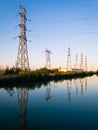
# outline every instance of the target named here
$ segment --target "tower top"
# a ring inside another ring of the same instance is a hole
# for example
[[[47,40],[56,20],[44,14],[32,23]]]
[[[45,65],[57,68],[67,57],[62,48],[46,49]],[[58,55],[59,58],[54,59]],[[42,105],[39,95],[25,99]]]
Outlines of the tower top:
[[[19,5],[19,6],[22,11],[23,9],[26,14],[26,8],[23,6]]]

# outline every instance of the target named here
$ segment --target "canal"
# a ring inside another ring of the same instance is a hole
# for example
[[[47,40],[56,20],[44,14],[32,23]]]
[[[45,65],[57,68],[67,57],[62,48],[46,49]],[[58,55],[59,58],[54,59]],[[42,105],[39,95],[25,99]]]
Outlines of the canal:
[[[31,83],[27,85],[12,86],[12,87],[9,86],[0,88],[0,130],[8,130],[6,129],[13,130],[98,130],[98,77],[96,76],[91,76],[93,77],[88,77],[80,79],[66,80],[59,81],[57,82],[53,81],[48,83],[35,84]]]

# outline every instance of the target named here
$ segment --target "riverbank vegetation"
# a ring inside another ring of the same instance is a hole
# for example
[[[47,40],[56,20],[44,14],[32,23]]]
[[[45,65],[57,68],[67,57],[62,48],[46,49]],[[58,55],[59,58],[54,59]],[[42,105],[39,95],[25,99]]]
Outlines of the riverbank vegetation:
[[[4,72],[0,73],[0,86],[4,85],[13,84],[25,83],[30,82],[47,82],[52,80],[53,82],[53,80],[57,81],[63,79],[61,80],[66,79],[81,78],[88,76],[93,76],[91,75],[97,74],[98,76],[98,71],[94,72],[92,71],[84,72],[86,71],[80,72],[71,72],[73,71],[67,72],[59,72],[58,69],[48,70],[50,69],[43,68],[33,71],[28,71],[30,72],[24,71],[22,71],[19,69],[12,68],[10,69],[7,68]]]

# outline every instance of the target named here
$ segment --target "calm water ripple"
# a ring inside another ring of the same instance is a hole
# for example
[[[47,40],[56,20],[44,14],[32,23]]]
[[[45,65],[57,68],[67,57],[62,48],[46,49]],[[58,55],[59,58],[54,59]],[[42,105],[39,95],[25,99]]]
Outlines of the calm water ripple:
[[[46,84],[38,84],[34,86],[30,84],[30,86],[28,83],[28,87],[24,85],[23,87],[19,86],[17,87],[13,86],[13,88],[8,87],[7,89],[3,88],[0,89],[0,130],[8,130],[6,129],[13,130],[64,130],[98,130],[98,77],[94,76],[93,77],[89,77],[81,79],[65,80],[57,82],[51,82],[45,85]]]

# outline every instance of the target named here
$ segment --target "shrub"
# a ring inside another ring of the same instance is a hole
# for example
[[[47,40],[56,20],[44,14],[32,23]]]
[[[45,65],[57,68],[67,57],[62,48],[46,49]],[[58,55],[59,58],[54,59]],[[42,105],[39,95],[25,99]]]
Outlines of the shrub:
[[[6,68],[4,74],[18,74],[20,70],[21,69],[15,68]]]

